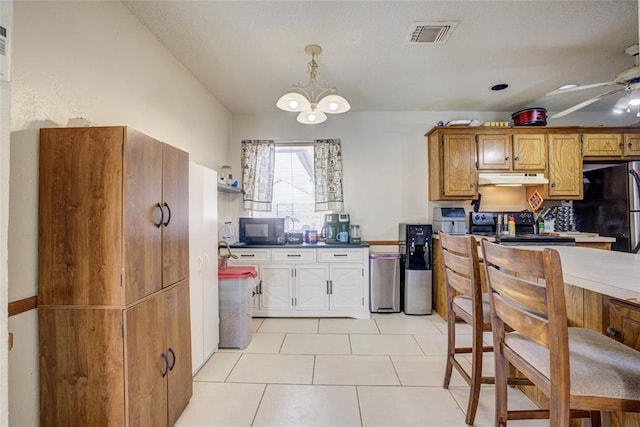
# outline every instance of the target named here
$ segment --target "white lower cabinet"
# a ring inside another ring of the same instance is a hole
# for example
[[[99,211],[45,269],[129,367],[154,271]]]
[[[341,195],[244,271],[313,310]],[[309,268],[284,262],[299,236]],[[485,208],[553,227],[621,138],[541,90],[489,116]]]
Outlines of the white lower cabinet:
[[[293,248],[245,249],[232,249],[238,256],[237,260],[230,260],[232,265],[253,265],[259,273],[259,283],[254,298],[253,317],[341,317],[370,318],[369,305],[368,247],[347,248],[343,249],[298,247]]]

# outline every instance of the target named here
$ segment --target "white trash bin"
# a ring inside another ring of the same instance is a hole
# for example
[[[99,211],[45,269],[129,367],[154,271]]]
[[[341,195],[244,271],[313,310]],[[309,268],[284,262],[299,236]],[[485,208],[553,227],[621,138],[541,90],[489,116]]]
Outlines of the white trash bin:
[[[252,304],[252,298],[256,285],[257,272],[254,267],[246,266],[234,266],[218,272],[219,286],[220,348],[246,349],[251,340]]]

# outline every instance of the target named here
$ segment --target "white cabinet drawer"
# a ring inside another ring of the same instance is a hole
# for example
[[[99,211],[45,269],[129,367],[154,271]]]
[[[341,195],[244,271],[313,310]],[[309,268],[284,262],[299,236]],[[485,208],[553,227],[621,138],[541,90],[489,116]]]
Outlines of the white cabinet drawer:
[[[229,262],[234,264],[241,265],[243,261],[248,262],[265,262],[269,261],[269,249],[232,249],[232,253],[233,253],[239,257],[236,259],[229,259]]]
[[[316,251],[313,249],[294,249],[290,250],[286,249],[272,249],[272,262],[314,262],[316,259]]]
[[[362,249],[321,249],[318,251],[319,261],[322,262],[362,262]]]

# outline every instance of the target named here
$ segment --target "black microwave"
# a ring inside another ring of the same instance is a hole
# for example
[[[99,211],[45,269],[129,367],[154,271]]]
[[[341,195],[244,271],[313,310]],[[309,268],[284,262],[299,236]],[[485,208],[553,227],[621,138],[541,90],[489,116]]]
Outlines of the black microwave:
[[[239,218],[239,242],[247,244],[282,245],[286,243],[286,239],[284,227],[284,218]]]

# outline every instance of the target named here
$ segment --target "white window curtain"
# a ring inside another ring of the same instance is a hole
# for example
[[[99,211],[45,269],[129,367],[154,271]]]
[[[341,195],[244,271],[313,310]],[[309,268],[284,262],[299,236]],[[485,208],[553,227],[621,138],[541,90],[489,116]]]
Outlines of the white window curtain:
[[[338,212],[343,211],[344,207],[342,178],[343,176],[341,144],[339,139],[314,140],[314,163],[315,185],[315,212],[330,211]]]
[[[244,193],[243,199],[244,203],[244,209],[255,211],[272,211],[273,183],[275,159],[275,145],[274,141],[268,140],[242,140],[241,156],[242,178]]]

